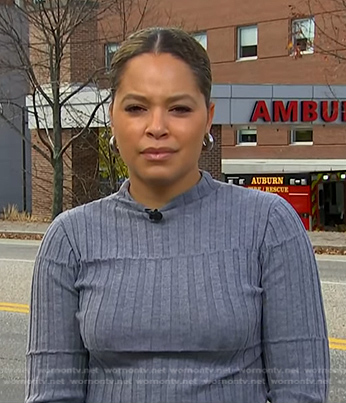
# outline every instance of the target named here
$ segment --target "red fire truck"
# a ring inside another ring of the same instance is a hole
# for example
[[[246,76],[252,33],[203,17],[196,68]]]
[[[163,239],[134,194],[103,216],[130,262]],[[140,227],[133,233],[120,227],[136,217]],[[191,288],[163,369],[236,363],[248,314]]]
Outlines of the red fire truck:
[[[326,229],[332,229],[339,225],[345,225],[346,223],[344,215],[345,211],[346,189],[345,185],[346,179],[346,172],[330,172],[279,174],[255,174],[225,175],[225,181],[234,184],[263,191],[277,194],[285,199],[292,205],[299,215],[304,225],[307,230]]]

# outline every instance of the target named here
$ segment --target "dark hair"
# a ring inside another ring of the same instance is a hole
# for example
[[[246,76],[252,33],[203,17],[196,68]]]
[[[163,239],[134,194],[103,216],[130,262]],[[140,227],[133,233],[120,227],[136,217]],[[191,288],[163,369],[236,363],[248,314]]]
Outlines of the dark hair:
[[[186,63],[191,69],[196,78],[197,84],[202,94],[204,95],[207,107],[209,107],[212,81],[210,62],[207,52],[200,43],[189,34],[183,30],[176,28],[152,27],[137,31],[127,38],[116,52],[112,60],[110,70],[110,85],[113,101],[121,80],[127,62],[131,59],[139,55],[147,53],[153,53],[157,54],[164,53],[168,53],[178,58]]]

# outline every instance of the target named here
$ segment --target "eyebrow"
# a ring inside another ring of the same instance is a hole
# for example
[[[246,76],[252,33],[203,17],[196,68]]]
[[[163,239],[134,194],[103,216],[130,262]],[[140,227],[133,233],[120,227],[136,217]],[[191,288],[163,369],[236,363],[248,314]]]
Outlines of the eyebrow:
[[[190,94],[182,93],[181,94],[177,94],[173,96],[166,98],[169,103],[187,99],[195,104],[196,104],[196,100]],[[121,102],[122,103],[130,99],[134,99],[143,102],[148,102],[148,99],[144,96],[139,94],[131,93],[130,93],[125,95]]]

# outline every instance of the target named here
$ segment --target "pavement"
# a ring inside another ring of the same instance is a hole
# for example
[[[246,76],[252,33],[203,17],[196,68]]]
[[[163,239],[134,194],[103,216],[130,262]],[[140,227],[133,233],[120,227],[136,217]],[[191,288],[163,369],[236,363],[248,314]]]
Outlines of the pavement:
[[[3,233],[17,233],[40,234],[44,234],[47,229],[49,225],[49,223],[39,222],[20,222],[12,221],[0,220],[0,232]]]
[[[316,231],[312,232],[308,232],[311,241],[314,247],[315,246],[333,247],[338,248],[346,248],[346,232],[319,231]]]
[[[50,223],[42,222],[20,222],[0,220],[0,239],[10,238],[15,239],[32,239],[41,240]],[[341,254],[346,256],[346,232],[319,231],[309,232],[308,233],[312,244],[316,253]]]
[[[49,225],[49,223],[39,222],[20,222],[12,221],[0,220],[0,239],[10,239],[33,240],[42,240],[43,236]]]

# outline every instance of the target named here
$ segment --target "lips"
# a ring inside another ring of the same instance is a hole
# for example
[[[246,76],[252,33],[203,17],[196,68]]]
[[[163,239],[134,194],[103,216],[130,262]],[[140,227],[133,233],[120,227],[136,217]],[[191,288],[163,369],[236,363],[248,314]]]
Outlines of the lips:
[[[141,153],[147,160],[152,161],[161,161],[166,160],[172,157],[172,155],[176,152],[174,149],[161,147],[162,148],[148,148],[146,149]]]
[[[174,153],[175,151],[174,149],[165,147],[160,147],[162,148],[149,148],[145,149],[142,153],[147,154],[155,154],[170,153]]]

